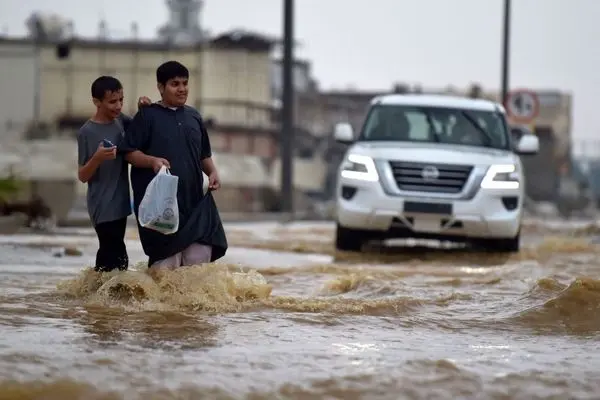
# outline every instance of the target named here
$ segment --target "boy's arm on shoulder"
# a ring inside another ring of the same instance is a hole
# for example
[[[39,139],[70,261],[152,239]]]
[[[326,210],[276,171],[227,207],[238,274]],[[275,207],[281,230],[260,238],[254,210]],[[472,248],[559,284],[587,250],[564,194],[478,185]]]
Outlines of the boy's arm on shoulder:
[[[101,163],[93,154],[89,154],[89,150],[88,141],[86,133],[86,130],[83,126],[78,133],[77,137],[78,147],[78,162],[79,166],[78,171],[78,179],[83,183],[87,183],[94,175]]]

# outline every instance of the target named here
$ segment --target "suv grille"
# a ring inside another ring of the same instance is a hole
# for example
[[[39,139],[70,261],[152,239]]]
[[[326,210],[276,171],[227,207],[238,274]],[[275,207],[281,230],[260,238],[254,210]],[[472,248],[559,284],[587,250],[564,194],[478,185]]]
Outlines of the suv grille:
[[[390,164],[397,185],[400,190],[421,192],[444,193],[452,194],[461,192],[474,166],[428,163],[405,162],[397,161],[391,161]]]

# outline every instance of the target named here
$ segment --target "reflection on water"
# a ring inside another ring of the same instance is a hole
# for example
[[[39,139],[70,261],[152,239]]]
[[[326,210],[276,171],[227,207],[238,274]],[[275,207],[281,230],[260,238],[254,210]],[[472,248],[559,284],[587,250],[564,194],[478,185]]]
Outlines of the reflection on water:
[[[93,399],[338,398],[342,399],[454,398],[593,398],[600,388],[600,355],[594,351],[600,330],[600,249],[583,234],[552,232],[553,238],[530,235],[527,248],[518,255],[505,256],[471,253],[458,249],[401,248],[373,247],[367,255],[337,254],[331,251],[331,228],[325,225],[273,229],[271,233],[241,229],[230,236],[260,250],[233,250],[222,263],[151,275],[140,265],[126,272],[100,274],[82,266],[93,258],[93,237],[56,237],[36,242],[34,237],[3,239],[0,292],[0,399]],[[77,243],[84,256],[56,258],[54,248],[62,243]],[[144,260],[134,240],[130,244],[132,259]],[[266,250],[294,250],[295,256]]]

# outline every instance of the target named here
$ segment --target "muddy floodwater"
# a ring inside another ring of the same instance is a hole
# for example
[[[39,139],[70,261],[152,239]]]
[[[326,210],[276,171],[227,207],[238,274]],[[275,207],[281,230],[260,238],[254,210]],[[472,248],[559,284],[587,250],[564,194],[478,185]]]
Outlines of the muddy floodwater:
[[[373,247],[364,255],[334,253],[332,246],[333,226],[328,223],[226,225],[232,247],[224,259],[213,265],[188,268],[159,276],[149,276],[141,264],[121,273],[97,274],[87,268],[93,260],[96,242],[90,230],[64,230],[52,235],[0,236],[0,400],[17,399],[63,400],[132,399],[595,399],[600,398],[600,246],[594,244],[597,230],[558,222],[553,224],[531,221],[526,225],[523,252],[508,256],[481,254],[443,247]],[[132,230],[127,246],[133,263],[146,260]]]

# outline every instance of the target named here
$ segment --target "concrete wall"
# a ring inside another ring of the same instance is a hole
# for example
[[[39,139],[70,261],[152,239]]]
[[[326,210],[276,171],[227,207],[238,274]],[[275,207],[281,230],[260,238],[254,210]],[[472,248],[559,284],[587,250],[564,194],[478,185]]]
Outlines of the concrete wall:
[[[328,163],[320,158],[310,159],[301,159],[297,158],[293,160],[294,188],[303,191],[321,191],[325,184]],[[278,159],[274,161],[269,178],[271,187],[279,191],[281,186],[281,160]]]
[[[34,98],[35,86],[34,73],[35,69],[34,52],[33,46],[25,44],[15,45],[0,44],[0,89],[2,93],[2,97],[0,97],[0,135],[6,135],[13,132],[17,132],[21,130],[32,120],[34,112]]]
[[[263,131],[247,132],[237,132],[234,130],[210,130],[209,133],[213,151],[243,155],[252,155],[261,157],[267,160],[272,160],[277,156],[279,149],[279,144],[275,135],[271,133]]]

